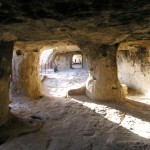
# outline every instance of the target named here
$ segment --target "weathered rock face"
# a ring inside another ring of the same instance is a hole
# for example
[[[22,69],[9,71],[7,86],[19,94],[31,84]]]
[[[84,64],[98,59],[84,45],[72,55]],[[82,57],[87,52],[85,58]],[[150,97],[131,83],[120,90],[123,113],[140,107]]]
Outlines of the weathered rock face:
[[[19,0],[9,1],[11,0],[2,0],[0,4],[0,18],[1,22],[0,27],[0,34],[6,31],[9,31],[13,33],[17,36],[19,40],[62,40],[66,39],[72,41],[83,41],[81,42],[89,41],[95,43],[107,43],[112,44],[124,41],[143,39],[150,39],[150,33],[149,25],[150,27],[149,14],[150,4],[149,0],[144,0],[140,1],[136,0],[130,0],[130,4],[127,0],[122,1],[108,0],[86,0],[82,1],[76,0],[56,0],[46,1],[48,0],[31,2]]]
[[[83,59],[82,64],[83,62],[83,68],[84,68],[88,69],[86,57],[83,55],[82,61]]]
[[[11,71],[12,59],[12,55],[14,43],[13,39],[2,39],[4,40],[0,41],[0,125],[1,125],[7,121],[9,117],[8,118],[9,114],[9,93],[10,83]]]
[[[71,66],[72,60],[72,53],[65,53],[63,54],[57,54],[54,61],[56,65],[58,70],[71,69],[72,64]]]
[[[149,47],[136,46],[138,47],[134,50],[127,50],[121,51],[123,50],[118,51],[118,74],[120,82],[126,85],[130,88],[137,91],[145,94],[146,93],[150,90],[150,84],[149,86],[150,80],[150,52]]]
[[[12,65],[13,71],[12,88],[12,92],[15,93],[24,94],[30,97],[31,98],[38,98],[40,95],[40,86],[39,71],[39,52],[38,50],[30,51],[26,51],[16,50],[15,52],[14,50],[13,61],[13,67]]]
[[[85,0],[81,1],[77,0],[53,0],[49,1],[45,0],[36,2],[32,1],[30,2],[22,0],[16,0],[12,1],[8,0],[2,0],[1,3],[1,12],[10,8],[10,12],[6,12],[2,14],[1,13],[1,17],[8,13],[11,14],[12,12],[12,16],[10,17],[16,16],[18,12],[23,12],[19,15],[22,15],[38,19],[37,17],[55,17],[53,18],[57,17],[57,19],[73,17],[73,16],[78,17],[84,17],[94,15],[93,13],[95,13],[92,11],[99,12],[100,12],[104,10],[111,10],[109,9],[116,10],[124,10],[128,11],[135,10],[146,5],[149,1],[148,0],[140,1],[135,0],[131,0],[130,3],[126,3],[129,1],[125,0],[124,1],[104,0],[100,0],[102,1],[94,0]],[[80,14],[80,12],[85,12],[84,14]],[[51,9],[51,10],[48,9],[52,8]]]
[[[24,51],[20,50],[14,50],[13,52],[12,67],[12,77],[11,88],[12,88],[11,90],[12,94],[19,94],[24,93],[24,84],[21,84],[21,76],[19,71],[21,66],[22,61],[23,63],[24,57]]]
[[[122,100],[124,97],[124,93],[122,88],[118,79],[117,72],[117,64],[116,59],[117,47],[116,45],[112,46],[104,45],[100,47],[99,48],[99,52],[98,52],[96,57],[94,58],[89,55],[87,57],[87,61],[90,72],[90,75],[88,80],[86,84],[86,95],[89,97],[94,100]]]

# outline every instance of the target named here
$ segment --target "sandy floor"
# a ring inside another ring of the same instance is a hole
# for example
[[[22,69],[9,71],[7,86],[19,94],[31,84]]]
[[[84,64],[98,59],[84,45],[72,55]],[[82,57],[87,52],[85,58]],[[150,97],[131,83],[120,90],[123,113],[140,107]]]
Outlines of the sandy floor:
[[[139,108],[132,108],[122,104],[98,102],[91,101],[90,99],[85,96],[75,96],[66,98],[66,92],[68,88],[74,88],[80,85],[82,80],[82,84],[86,78],[86,70],[75,71],[64,72],[63,71],[56,73],[58,74],[52,73],[48,78],[44,80],[43,85],[43,94],[48,95],[38,100],[30,100],[25,97],[18,97],[20,96],[13,97],[13,100],[11,104],[12,112],[17,115],[27,119],[32,118],[38,119],[44,123],[43,128],[37,132],[15,138],[6,142],[6,143],[0,146],[0,150],[150,150],[150,109],[148,104],[144,104]],[[73,86],[71,85],[77,83]]]

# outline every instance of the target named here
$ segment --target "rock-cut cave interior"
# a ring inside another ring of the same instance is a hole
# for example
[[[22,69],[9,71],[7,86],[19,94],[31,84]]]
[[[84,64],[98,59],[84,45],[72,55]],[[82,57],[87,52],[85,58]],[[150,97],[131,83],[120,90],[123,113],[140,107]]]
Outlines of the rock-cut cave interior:
[[[30,1],[26,0],[1,0],[0,3],[0,150],[150,150],[150,0],[82,0],[45,0],[39,1],[34,0]]]

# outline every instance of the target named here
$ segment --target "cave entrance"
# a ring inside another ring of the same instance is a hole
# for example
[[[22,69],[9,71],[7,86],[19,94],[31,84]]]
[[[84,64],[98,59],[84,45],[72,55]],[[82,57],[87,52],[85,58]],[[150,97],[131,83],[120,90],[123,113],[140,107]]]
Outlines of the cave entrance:
[[[66,46],[65,48],[63,47],[59,47],[49,50],[42,50],[42,52],[40,58],[39,70],[42,86],[42,94],[46,96],[53,97],[64,97],[66,96],[69,89],[73,89],[81,87],[86,81],[88,77],[88,70],[86,60],[79,48],[76,46]]]
[[[72,59],[72,68],[74,69],[79,68],[83,68],[83,55],[81,54],[73,54]]]
[[[123,50],[119,50],[118,53],[118,77],[123,87],[125,94],[128,99],[150,104],[150,74],[149,76],[150,70],[150,52],[147,48],[140,46],[135,45],[137,46],[133,48],[133,46],[132,45],[132,49]]]

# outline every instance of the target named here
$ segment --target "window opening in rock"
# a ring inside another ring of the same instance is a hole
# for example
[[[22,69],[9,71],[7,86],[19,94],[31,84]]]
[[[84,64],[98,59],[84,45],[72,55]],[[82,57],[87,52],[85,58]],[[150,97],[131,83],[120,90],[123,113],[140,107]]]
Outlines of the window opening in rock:
[[[118,77],[123,87],[125,94],[128,99],[150,104],[150,62],[150,52],[148,49],[137,46],[134,49],[130,50],[119,50],[118,53]]]
[[[82,62],[83,57],[82,54],[74,54],[72,57],[72,68],[74,69],[79,68],[83,68],[83,60]]]

